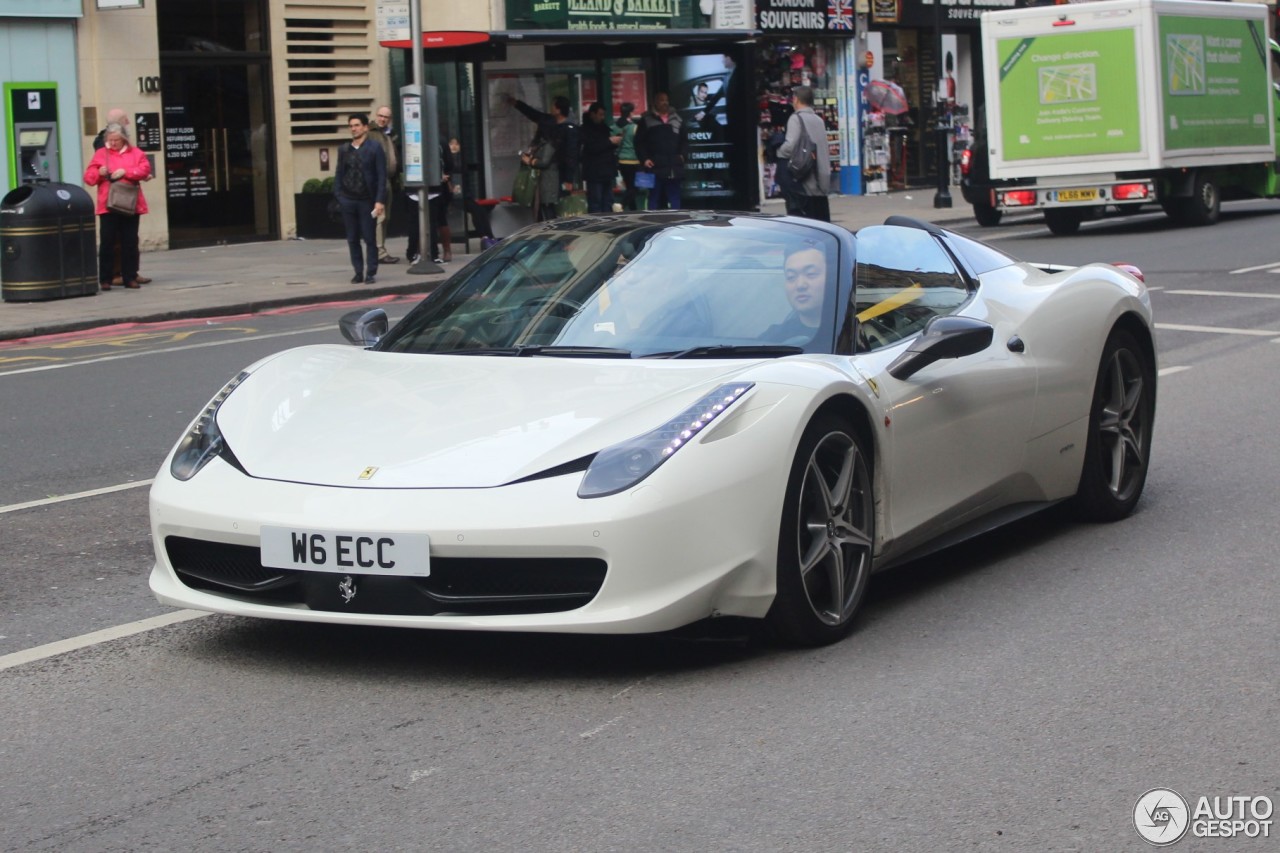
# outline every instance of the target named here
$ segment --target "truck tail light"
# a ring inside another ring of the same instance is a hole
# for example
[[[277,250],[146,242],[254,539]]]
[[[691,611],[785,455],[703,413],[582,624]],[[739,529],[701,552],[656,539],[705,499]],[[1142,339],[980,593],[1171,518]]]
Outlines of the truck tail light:
[[[1036,202],[1036,194],[1034,190],[1012,190],[1000,194],[1000,199],[1005,207],[1026,206],[1034,206]]]
[[[968,176],[970,172],[972,157],[972,150],[966,147],[961,153],[960,164],[961,176]]]
[[[1117,184],[1113,189],[1112,194],[1116,200],[1126,200],[1143,199],[1148,198],[1150,194],[1150,190],[1148,185],[1144,183]]]

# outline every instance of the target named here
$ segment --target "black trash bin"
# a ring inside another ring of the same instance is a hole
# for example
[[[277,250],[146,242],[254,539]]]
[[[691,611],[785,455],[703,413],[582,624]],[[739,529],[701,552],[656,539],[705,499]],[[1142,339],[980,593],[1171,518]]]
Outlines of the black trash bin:
[[[95,203],[81,186],[55,182],[40,182],[15,188],[0,201],[0,296],[5,301],[37,301],[98,293]]]

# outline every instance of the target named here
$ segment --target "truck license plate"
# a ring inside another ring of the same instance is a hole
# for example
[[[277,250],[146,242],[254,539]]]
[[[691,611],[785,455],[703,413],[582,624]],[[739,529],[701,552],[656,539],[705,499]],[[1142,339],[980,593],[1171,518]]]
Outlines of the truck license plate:
[[[260,533],[261,562],[264,566],[311,571],[425,577],[430,575],[430,537],[423,533],[352,531],[308,530],[263,526]]]
[[[1068,189],[1059,191],[1057,195],[1058,201],[1069,202],[1096,201],[1098,197],[1098,190],[1091,188],[1087,189]]]

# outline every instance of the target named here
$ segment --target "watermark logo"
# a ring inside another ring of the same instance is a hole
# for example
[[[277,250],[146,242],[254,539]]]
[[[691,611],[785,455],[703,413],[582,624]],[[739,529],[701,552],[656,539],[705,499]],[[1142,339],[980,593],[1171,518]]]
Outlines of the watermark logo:
[[[1153,788],[1142,795],[1136,803],[1133,814],[1135,828],[1144,840],[1156,846],[1173,845],[1185,835],[1190,823],[1190,814],[1187,801],[1174,790],[1163,788]]]
[[[1135,805],[1133,815],[1134,826],[1143,839],[1155,846],[1169,846],[1180,840],[1189,832],[1194,838],[1270,838],[1274,804],[1268,796],[1198,796],[1193,807],[1178,792],[1165,788],[1154,788],[1143,794]]]

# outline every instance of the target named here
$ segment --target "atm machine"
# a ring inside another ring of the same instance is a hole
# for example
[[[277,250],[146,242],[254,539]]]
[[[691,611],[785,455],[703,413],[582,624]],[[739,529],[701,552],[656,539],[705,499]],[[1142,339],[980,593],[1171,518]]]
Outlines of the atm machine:
[[[14,127],[18,155],[17,170],[17,179],[19,184],[30,184],[39,181],[61,181],[57,144],[57,122],[15,122]]]
[[[0,192],[39,181],[60,182],[62,178],[59,151],[59,123],[57,87],[54,82],[42,83],[4,83],[4,125],[0,148],[8,162],[8,187],[0,187]],[[73,176],[72,180],[78,181],[78,176]]]

